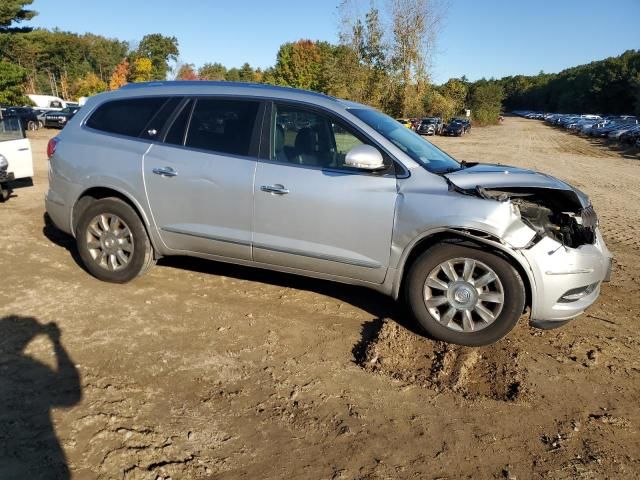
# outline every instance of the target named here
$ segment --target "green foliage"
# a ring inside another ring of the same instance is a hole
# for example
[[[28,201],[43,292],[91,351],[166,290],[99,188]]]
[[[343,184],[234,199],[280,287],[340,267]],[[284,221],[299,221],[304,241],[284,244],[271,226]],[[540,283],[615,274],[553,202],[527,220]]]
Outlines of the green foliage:
[[[225,66],[219,63],[205,63],[198,71],[198,75],[200,79],[204,80],[221,81],[226,79],[227,69]]]
[[[502,102],[504,98],[504,90],[500,84],[494,81],[481,80],[472,85],[470,92],[470,103],[473,119],[480,125],[487,125],[497,123],[502,107]]]
[[[429,88],[423,100],[424,102],[424,110],[428,115],[440,117],[447,120],[459,112],[459,109],[456,108],[456,100],[442,92],[443,89]]]
[[[176,37],[166,37],[158,33],[145,35],[141,41],[135,54],[136,57],[148,58],[152,64],[151,80],[165,80],[170,69],[169,62],[176,62],[179,54],[178,41]]]
[[[13,23],[18,23],[32,19],[37,13],[36,11],[25,9],[25,6],[32,4],[33,0],[2,0],[0,3],[0,31],[10,31],[15,29],[10,28]],[[29,30],[27,29],[16,29],[19,30]]]
[[[283,44],[278,51],[276,64],[274,68],[273,77],[276,84],[315,91],[325,92],[327,88],[325,73],[333,60],[332,55],[335,47],[324,41],[301,40]]]
[[[0,103],[15,105],[22,105],[31,103],[29,99],[23,95],[23,85],[27,77],[27,73],[25,69],[17,65],[2,61],[0,61]]]
[[[54,94],[70,98],[70,86],[90,73],[94,73],[103,81],[108,81],[116,67],[127,54],[127,43],[114,39],[110,39],[92,34],[78,35],[74,33],[37,29],[27,33],[0,33],[0,59],[20,65],[27,70],[26,89],[32,93]]]
[[[459,79],[451,78],[439,88],[440,94],[451,101],[451,114],[447,116],[447,117],[459,114],[466,106],[467,97],[469,93],[467,83]]]
[[[505,107],[511,110],[528,109],[566,113],[577,112],[584,113],[627,114],[633,111],[637,95],[637,79],[640,74],[640,50],[629,50],[618,56],[567,69],[557,74],[547,74],[541,73],[535,76],[524,76],[506,77],[497,81],[505,90]]]

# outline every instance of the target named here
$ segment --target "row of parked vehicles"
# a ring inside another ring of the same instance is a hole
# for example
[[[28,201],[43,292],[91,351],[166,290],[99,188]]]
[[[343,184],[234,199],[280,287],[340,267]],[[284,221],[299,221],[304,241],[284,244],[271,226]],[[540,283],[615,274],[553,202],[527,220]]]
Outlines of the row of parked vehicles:
[[[437,135],[450,136],[461,136],[467,133],[471,130],[471,122],[467,119],[455,118],[444,124],[442,117],[426,117],[425,118],[403,119],[396,119],[401,123],[420,135],[427,136]]]
[[[32,131],[42,128],[63,128],[66,124],[80,108],[79,106],[67,106],[60,110],[55,110],[49,111],[27,106],[20,107],[12,106],[0,106],[0,113],[2,118],[17,118],[21,124],[23,129]]]
[[[584,114],[580,115],[574,114],[560,114],[525,111],[514,111],[513,113],[525,118],[541,120],[550,125],[557,126],[564,128],[571,132],[587,137],[598,138],[604,138],[618,143],[622,146],[627,147],[635,146],[640,148],[640,119],[634,116],[628,115],[604,115]]]

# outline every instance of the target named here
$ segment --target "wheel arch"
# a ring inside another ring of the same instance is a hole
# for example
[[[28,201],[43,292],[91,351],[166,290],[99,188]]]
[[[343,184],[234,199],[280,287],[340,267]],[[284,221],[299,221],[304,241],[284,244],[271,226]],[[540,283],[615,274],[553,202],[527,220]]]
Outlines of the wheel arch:
[[[516,270],[522,278],[525,288],[525,307],[533,308],[534,297],[532,288],[535,283],[527,265],[518,259],[510,249],[500,242],[498,238],[486,232],[475,230],[442,229],[437,231],[428,233],[414,241],[406,250],[401,259],[392,294],[393,298],[398,299],[404,290],[407,275],[413,262],[425,251],[438,244],[445,243],[452,243],[480,248],[490,251],[509,262]]]
[[[90,187],[82,192],[78,197],[73,207],[71,222],[72,235],[75,236],[76,232],[77,222],[84,210],[90,205],[92,201],[107,198],[118,198],[128,204],[136,213],[141,220],[143,224],[156,256],[158,251],[154,236],[152,235],[151,226],[148,217],[140,205],[130,196],[114,187]]]

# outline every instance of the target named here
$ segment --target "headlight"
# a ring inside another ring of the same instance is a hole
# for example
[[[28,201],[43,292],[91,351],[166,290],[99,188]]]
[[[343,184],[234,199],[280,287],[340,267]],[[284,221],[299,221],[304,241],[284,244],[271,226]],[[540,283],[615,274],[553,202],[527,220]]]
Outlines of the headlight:
[[[2,155],[0,153],[0,171],[2,171],[7,170],[8,166],[8,162],[6,158]]]

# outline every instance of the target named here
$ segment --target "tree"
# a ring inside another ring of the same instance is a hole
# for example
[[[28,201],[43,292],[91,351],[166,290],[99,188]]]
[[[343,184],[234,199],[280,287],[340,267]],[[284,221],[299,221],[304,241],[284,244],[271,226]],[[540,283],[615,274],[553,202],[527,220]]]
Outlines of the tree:
[[[458,79],[452,78],[440,87],[439,92],[445,97],[451,100],[452,112],[453,115],[460,113],[466,106],[466,102],[468,94],[468,87],[464,82]]]
[[[107,84],[99,76],[94,73],[89,73],[83,78],[75,82],[72,93],[74,98],[87,97],[92,96],[107,90]]]
[[[228,81],[232,82],[236,82],[240,81],[240,70],[234,67],[232,68],[227,70],[225,74],[225,80]]]
[[[111,77],[109,84],[109,90],[115,90],[127,84],[127,80],[130,74],[130,65],[128,59],[125,58],[117,65]]]
[[[133,82],[140,82],[151,81],[153,78],[153,66],[151,60],[147,58],[141,57],[134,60],[131,70],[131,75],[130,80]]]
[[[24,84],[27,78],[27,71],[21,67],[4,61],[0,61],[0,103],[15,105],[31,104],[30,100],[24,94]]]
[[[151,80],[165,80],[170,69],[169,62],[176,62],[179,54],[178,41],[175,37],[166,37],[157,33],[155,34],[149,34],[144,36],[139,45],[136,54],[139,57],[148,58],[152,64]]]
[[[278,51],[276,63],[273,74],[276,84],[321,92],[325,92],[327,87],[326,77],[322,74],[327,71],[327,67],[332,61],[333,47],[327,42],[320,41],[316,42],[309,40],[300,40],[283,44]]]
[[[205,80],[220,81],[225,80],[227,71],[226,67],[219,63],[205,63],[198,71],[198,75],[200,79]]]
[[[192,64],[186,63],[179,66],[176,76],[176,80],[187,80],[191,81],[199,79],[197,74],[195,70],[195,66]]]
[[[17,30],[22,31],[28,31],[28,28],[17,29],[11,28],[12,24],[30,20],[38,13],[33,10],[25,9],[24,7],[32,4],[33,0],[3,0],[0,4],[0,32],[13,31]]]
[[[434,88],[428,88],[424,98],[424,111],[430,115],[437,116],[445,120],[445,121],[449,119],[457,113],[456,107],[456,103],[454,99],[445,95],[436,89]]]
[[[427,68],[433,49],[435,41],[443,15],[442,11],[434,0],[392,0],[393,62],[400,79],[400,103],[403,115],[409,114],[409,110],[413,110],[420,101],[424,91],[428,80]]]
[[[471,92],[471,106],[473,118],[481,125],[493,124],[498,122],[504,96],[504,91],[501,85],[494,81],[482,80],[473,85]]]
[[[255,73],[253,69],[250,65],[250,64],[245,62],[241,67],[239,71],[239,80],[242,82],[254,82],[255,80]]]

